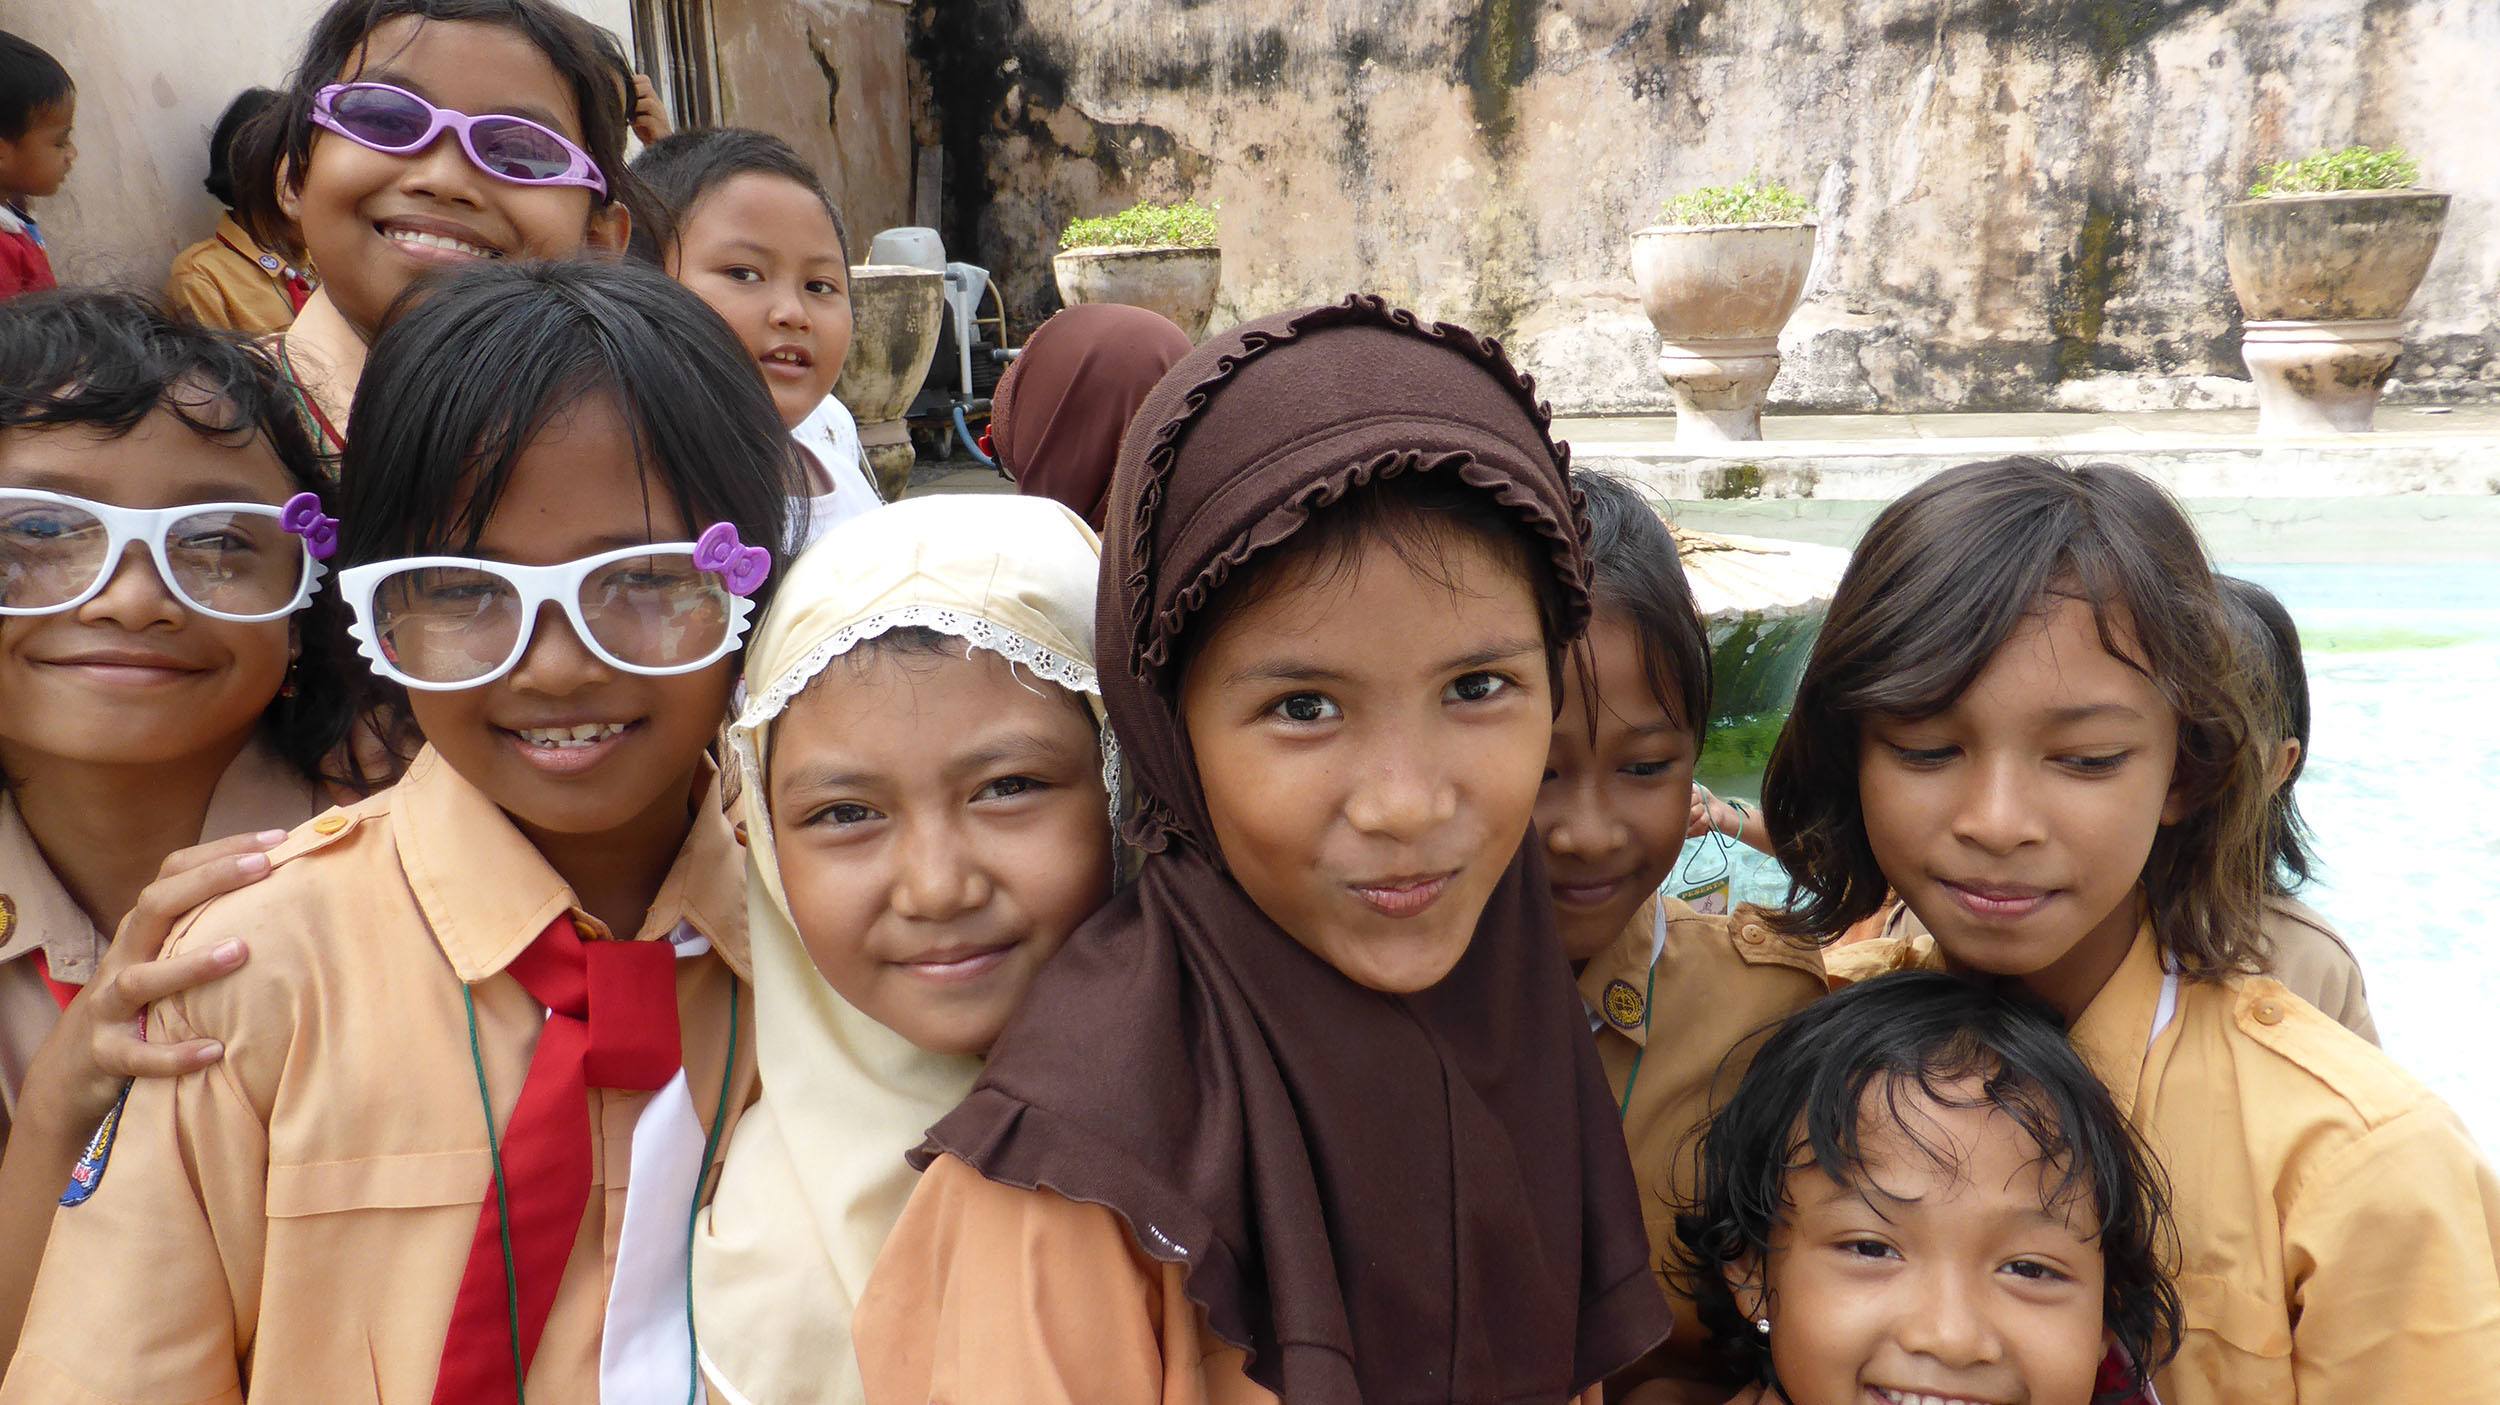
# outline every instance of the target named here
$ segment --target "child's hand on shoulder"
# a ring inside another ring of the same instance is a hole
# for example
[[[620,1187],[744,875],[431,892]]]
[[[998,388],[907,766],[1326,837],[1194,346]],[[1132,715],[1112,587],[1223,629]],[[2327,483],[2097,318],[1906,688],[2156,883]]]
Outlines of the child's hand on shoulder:
[[[92,981],[72,1001],[31,1062],[25,1085],[27,1101],[62,1126],[90,1128],[110,1110],[128,1078],[176,1076],[215,1064],[224,1051],[213,1039],[154,1045],[143,1038],[143,1016],[151,1003],[220,978],[243,965],[248,953],[240,940],[166,958],[159,954],[179,918],[206,901],[258,881],[271,870],[267,852],[285,837],[284,831],[266,831],[195,846],[170,855],[119,927]]]

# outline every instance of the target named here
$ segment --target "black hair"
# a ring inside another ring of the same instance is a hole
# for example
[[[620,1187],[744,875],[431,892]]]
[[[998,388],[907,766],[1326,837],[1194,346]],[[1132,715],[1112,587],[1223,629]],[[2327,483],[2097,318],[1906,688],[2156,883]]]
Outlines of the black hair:
[[[353,403],[354,434],[340,463],[347,494],[340,558],[343,567],[417,553],[469,554],[507,486],[520,454],[551,417],[590,396],[611,396],[632,428],[637,454],[651,480],[697,534],[716,521],[732,523],[745,543],[770,547],[776,566],[753,598],[760,614],[792,559],[795,527],[788,498],[803,481],[798,452],[749,357],[706,303],[654,269],[618,261],[495,262],[435,275],[402,294],[375,343]]]
[[[13,142],[23,138],[39,115],[75,92],[75,85],[66,69],[49,52],[13,33],[0,30],[0,139]]]
[[[292,488],[337,496],[297,415],[286,383],[267,352],[246,338],[181,319],[132,294],[99,290],[64,290],[24,296],[0,303],[0,432],[80,426],[118,439],[160,408],[206,439],[227,443],[268,443]],[[336,590],[322,589],[295,619],[300,650],[294,695],[272,698],[262,722],[272,747],[307,779],[362,789],[362,777],[333,767],[332,758],[349,731],[353,708],[342,650],[344,615]]]
[[[1986,668],[2000,646],[2065,598],[2090,606],[2102,648],[2147,678],[2178,718],[2172,788],[2183,817],[2159,829],[2141,875],[2152,927],[2164,952],[2192,977],[2265,967],[2261,922],[2266,796],[2259,707],[2201,541],[2179,505],[2147,476],[2112,464],[2065,468],[2038,458],[2011,458],[1963,465],[1933,477],[1883,509],[1854,551],[1830,606],[1763,779],[1764,820],[1792,882],[1789,904],[1771,921],[1793,935],[1829,940],[1880,908],[1889,888],[1866,835],[1859,776],[1862,728],[1874,720],[1928,718],[1952,706]]]
[[[2297,804],[2294,787],[2308,760],[2311,734],[2311,700],[2298,627],[2280,600],[2263,586],[2237,577],[2217,576],[2217,582],[2248,657],[2261,672],[2259,691],[2270,707],[2273,741],[2296,741],[2299,749],[2288,774],[2272,793],[2267,813],[2268,892],[2285,897],[2312,879],[2316,864],[2310,829]],[[2272,748],[2267,748],[2267,765],[2272,765]]]
[[[845,263],[850,261],[847,227],[838,207],[816,173],[792,146],[776,135],[749,128],[713,127],[674,133],[645,148],[633,161],[631,170],[644,189],[661,224],[649,227],[637,225],[629,239],[629,253],[664,266],[668,245],[693,208],[710,192],[740,174],[759,174],[790,180],[816,198],[832,221]]]
[[[1697,1194],[1677,1215],[1672,1268],[1716,1344],[1755,1381],[1775,1386],[1768,1338],[1756,1331],[1729,1281],[1759,1275],[1792,1199],[1788,1178],[1813,1171],[1846,1188],[1865,1184],[1869,1133],[1898,1133],[1942,1167],[1952,1153],[1921,1127],[1933,1125],[1913,1103],[1994,1110],[2011,1119],[2032,1141],[2047,1172],[2044,1207],[2058,1213],[2080,1206],[2104,1262],[2103,1322],[2146,1381],[2176,1354],[2184,1329],[2182,1304],[2169,1275],[2178,1253],[2161,1166],[2068,1039],[2052,1010],[2024,996],[1940,972],[1902,972],[1858,983],[1793,1015],[1769,1034],[1728,1100],[1701,1133]]]
[[[243,90],[229,103],[214,127],[209,144],[209,167],[202,187],[223,206],[231,210],[237,206],[234,181],[234,159],[237,136],[246,123],[282,100],[284,96],[272,88],[251,87]]]
[[[360,47],[375,30],[394,19],[492,24],[517,32],[545,55],[569,87],[580,115],[584,148],[608,185],[601,203],[623,203],[638,226],[645,220],[649,206],[623,156],[631,118],[632,68],[614,35],[548,0],[336,0],[311,29],[301,59],[281,92],[281,100],[244,125],[236,144],[232,168],[239,220],[266,246],[286,247],[288,222],[276,199],[281,177],[298,189],[310,162],[315,129],[310,119],[317,90],[341,80]]]
[[[1628,617],[1641,644],[1644,676],[1658,702],[1700,742],[1706,730],[1714,684],[1711,647],[1674,539],[1650,502],[1631,484],[1609,474],[1582,469],[1572,477],[1582,494],[1589,530],[1590,591],[1595,612],[1619,611]]]

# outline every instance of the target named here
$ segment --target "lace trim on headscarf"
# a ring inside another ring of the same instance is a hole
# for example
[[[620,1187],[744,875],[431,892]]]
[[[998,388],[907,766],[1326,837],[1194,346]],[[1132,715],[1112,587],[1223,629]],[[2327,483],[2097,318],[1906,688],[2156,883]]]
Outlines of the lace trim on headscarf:
[[[761,764],[754,745],[756,732],[779,716],[833,660],[869,640],[906,628],[926,628],[1001,656],[1047,682],[1100,698],[1097,670],[1084,661],[1070,657],[985,618],[942,606],[916,603],[852,622],[821,639],[761,692],[753,694],[729,732],[743,782],[758,795],[764,794]],[[1099,725],[1103,770],[1115,834],[1119,823],[1121,760],[1116,740],[1108,725]],[[769,807],[757,810],[769,828]]]

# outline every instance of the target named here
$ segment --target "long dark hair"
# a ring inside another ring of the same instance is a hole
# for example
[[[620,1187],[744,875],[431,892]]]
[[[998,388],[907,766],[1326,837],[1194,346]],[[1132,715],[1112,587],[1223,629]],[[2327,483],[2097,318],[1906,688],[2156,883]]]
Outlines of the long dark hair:
[[[256,438],[270,445],[291,487],[336,497],[272,359],[250,340],[183,320],[134,295],[101,290],[69,290],[30,295],[0,303],[0,432],[78,425],[116,438],[129,433],[152,412],[162,408],[193,432],[213,441],[239,444]],[[351,696],[342,653],[344,614],[335,591],[323,588],[295,619],[299,647],[294,694],[273,697],[263,715],[263,733],[273,749],[308,780],[362,789],[362,777],[331,767],[332,756],[350,730]]]
[[[2299,749],[2288,774],[2269,796],[2266,819],[2267,889],[2272,895],[2287,896],[2311,880],[2316,863],[2311,831],[2298,806],[2294,788],[2308,761],[2311,730],[2311,701],[2298,627],[2280,600],[2263,586],[2233,576],[2216,578],[2248,656],[2260,672],[2259,683],[2268,706],[2272,741],[2296,740]],[[2266,764],[2271,767],[2274,747],[2266,747]]]
[[[654,269],[618,261],[493,262],[426,279],[403,295],[372,351],[351,410],[357,429],[340,466],[347,493],[341,567],[400,556],[472,550],[523,450],[552,416],[586,396],[611,395],[628,420],[643,468],[695,531],[729,521],[747,543],[772,547],[777,567],[754,598],[760,612],[788,563],[792,530],[789,494],[800,480],[797,453],[750,358],[707,304]]]
[[[614,35],[548,0],[336,0],[311,29],[301,59],[281,91],[281,100],[244,125],[235,142],[233,173],[238,219],[264,246],[290,247],[289,223],[276,201],[281,180],[298,190],[310,162],[315,129],[311,117],[316,91],[341,79],[359,46],[381,25],[398,18],[497,25],[519,33],[544,54],[569,86],[582,122],[583,145],[609,186],[602,203],[623,203],[638,226],[649,211],[623,154],[630,125],[631,66]]]
[[[1701,1134],[1697,1194],[1677,1215],[1672,1270],[1716,1343],[1756,1382],[1775,1385],[1769,1341],[1746,1318],[1729,1280],[1764,1265],[1789,1201],[1790,1176],[1819,1173],[1844,1186],[1866,1183],[1868,1133],[1897,1133],[1943,1165],[1950,1156],[1913,1103],[1997,1110],[2022,1128],[2047,1169],[2044,1209],[2080,1206],[2105,1266],[2103,1322],[2146,1381],[2176,1353],[2184,1328],[2182,1304],[2167,1271],[2178,1253],[2162,1168],[2069,1041],[2053,1012],[2026,997],[1942,973],[1904,972],[1862,982],[1795,1013],[1765,1040],[1732,1095]]]
[[[2260,968],[2266,796],[2259,713],[2236,637],[2196,531],[2174,501],[2142,474],[2107,464],[2068,469],[2033,457],[1961,465],[1918,486],[1879,514],[1850,558],[1764,776],[1764,816],[1792,885],[1788,909],[1773,920],[1792,934],[1828,940],[1879,909],[1888,888],[1865,832],[1859,777],[1860,728],[1871,718],[1927,718],[1953,705],[2005,642],[2057,597],[2077,598],[2091,606],[2102,647],[2147,677],[2179,718],[2173,785],[2184,818],[2159,830],[2142,874],[2154,933],[2165,951],[2191,976]]]

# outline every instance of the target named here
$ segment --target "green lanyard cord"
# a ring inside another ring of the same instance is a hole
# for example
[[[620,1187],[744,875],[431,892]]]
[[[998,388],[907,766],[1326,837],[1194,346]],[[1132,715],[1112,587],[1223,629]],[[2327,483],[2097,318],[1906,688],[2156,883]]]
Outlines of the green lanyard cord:
[[[513,1359],[515,1405],[526,1405],[525,1372],[521,1356],[518,1290],[504,1167],[494,1122],[473,989],[464,982],[462,988],[474,1071],[486,1125],[497,1205]],[[714,1117],[707,1133],[687,1222],[689,1270],[686,1299],[690,1370],[687,1405],[694,1405],[700,1394],[700,1369],[694,1316],[691,1258],[705,1188],[725,1125],[727,1104],[733,1087],[738,1044],[739,986],[733,975],[730,997],[727,1053]]]
[[[1642,1009],[1643,1042],[1637,1049],[1628,1073],[1619,1109],[1619,1121],[1628,1119],[1629,1106],[1646,1051],[1646,1042],[1654,999],[1657,959],[1653,959],[1647,978],[1647,988]]]
[[[726,1106],[731,1093],[738,1043],[739,987],[733,974],[730,996],[728,1049],[713,1121],[707,1135],[687,1224],[688,1276],[686,1299],[686,1316],[690,1358],[688,1405],[695,1405],[700,1392],[701,1367],[695,1321],[692,1270],[693,1248],[703,1202],[704,1183],[712,1173],[713,1160],[725,1123]]]
[[[520,1323],[516,1271],[504,1170],[492,1112],[492,1105],[483,1060],[478,1018],[472,988],[463,981],[462,988],[475,1075],[488,1136],[504,1269],[517,1405],[527,1405],[520,1342]]]

